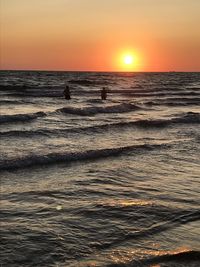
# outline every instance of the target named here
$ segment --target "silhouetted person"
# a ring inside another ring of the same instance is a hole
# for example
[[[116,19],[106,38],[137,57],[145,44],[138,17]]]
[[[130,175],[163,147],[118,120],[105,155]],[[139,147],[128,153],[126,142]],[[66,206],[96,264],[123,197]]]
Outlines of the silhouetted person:
[[[64,91],[63,92],[65,99],[70,100],[71,99],[70,90],[68,85],[66,85],[66,87]]]
[[[101,98],[102,100],[106,100],[107,96],[107,91],[105,87],[103,87],[103,89],[101,91]]]

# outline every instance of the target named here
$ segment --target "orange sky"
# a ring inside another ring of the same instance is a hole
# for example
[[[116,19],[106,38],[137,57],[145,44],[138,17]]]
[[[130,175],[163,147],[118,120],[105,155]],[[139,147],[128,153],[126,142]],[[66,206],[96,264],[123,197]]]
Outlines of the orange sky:
[[[99,71],[200,71],[200,17],[199,13],[200,7],[200,0],[0,0],[1,6],[1,26],[0,30],[1,38],[0,46],[1,58],[0,69],[19,69],[64,70]],[[137,58],[137,62],[128,68],[121,62],[121,56],[126,52],[131,53]]]

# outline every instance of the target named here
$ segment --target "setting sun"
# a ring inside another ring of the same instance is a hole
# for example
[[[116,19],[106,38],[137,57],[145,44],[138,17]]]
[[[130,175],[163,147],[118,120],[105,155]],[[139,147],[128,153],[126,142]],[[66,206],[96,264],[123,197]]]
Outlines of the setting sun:
[[[118,51],[116,54],[116,58],[118,62],[116,62],[119,71],[140,71],[143,64],[143,62],[142,58],[140,54],[141,53],[134,49],[123,49],[125,50]],[[118,57],[117,55],[118,53]]]
[[[1,227],[2,238],[0,267],[74,266],[89,267],[122,266],[165,267],[196,267],[200,261],[200,254],[197,221],[200,217],[197,207],[199,200],[198,189],[200,173],[199,163],[200,95],[200,0],[0,0],[0,126],[0,145],[1,203],[0,208],[3,213]]]
[[[125,55],[123,59],[123,60],[126,65],[130,65],[133,64],[134,59],[132,55]]]

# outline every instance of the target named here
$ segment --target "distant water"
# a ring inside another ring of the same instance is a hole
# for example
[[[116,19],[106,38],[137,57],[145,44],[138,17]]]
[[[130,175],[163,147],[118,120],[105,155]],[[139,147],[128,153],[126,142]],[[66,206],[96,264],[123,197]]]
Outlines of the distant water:
[[[1,156],[0,160],[1,188],[1,267],[25,267],[32,266],[47,267],[126,266],[177,267],[200,266],[200,105],[200,73],[91,73],[57,72],[26,72],[0,71],[1,112],[0,119]],[[72,98],[69,102],[63,98],[63,90],[67,81],[70,85]],[[108,88],[108,99],[104,101],[100,100],[100,89],[104,86]]]

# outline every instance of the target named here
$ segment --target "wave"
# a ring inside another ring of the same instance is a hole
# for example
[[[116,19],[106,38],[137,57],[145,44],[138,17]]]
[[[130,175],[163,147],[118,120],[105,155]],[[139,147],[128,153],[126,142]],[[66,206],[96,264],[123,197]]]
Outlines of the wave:
[[[108,124],[97,125],[85,127],[66,128],[62,129],[49,129],[27,130],[15,130],[0,132],[0,136],[3,137],[3,136],[8,137],[24,137],[45,136],[51,136],[55,135],[64,137],[70,133],[87,133],[92,132],[90,133],[98,132],[102,133],[100,132],[114,129],[113,130],[120,128],[130,127],[151,128],[162,128],[175,124],[196,124],[200,123],[200,113],[189,112],[185,114],[176,118],[171,119],[141,120],[125,122],[121,122]]]
[[[35,102],[30,100],[31,99],[21,99],[17,98],[19,99],[4,99],[0,100],[0,105],[22,105],[26,104],[24,105],[31,104],[35,104]]]
[[[35,112],[37,113],[23,114],[6,115],[1,115],[0,118],[0,124],[4,123],[19,122],[25,122],[33,120],[39,117],[43,117],[47,115],[46,114],[45,112]]]
[[[112,90],[108,92],[113,93],[126,95],[129,95],[135,97],[161,97],[178,96],[182,97],[180,96],[188,97],[186,96],[199,97],[200,95],[200,93],[198,92],[189,91],[187,92],[183,91],[173,92],[169,90],[168,92],[167,88],[164,92],[160,90],[153,89],[149,90],[145,89],[141,90],[134,90],[127,89],[123,90]]]
[[[127,234],[122,235],[114,240],[106,243],[99,243],[95,244],[96,248],[104,250],[105,249],[110,248],[114,245],[121,245],[126,242],[131,240],[142,239],[145,237],[154,235],[173,228],[179,225],[183,225],[192,222],[199,221],[200,217],[199,210],[192,210],[194,211],[189,210],[185,211],[180,211],[173,213],[169,214],[167,210],[166,216],[168,213],[168,218],[167,216],[165,221],[151,225],[149,228],[139,231],[128,232]],[[105,215],[107,209],[103,209],[102,211],[101,209],[101,213]],[[132,220],[130,216],[126,218],[130,220]],[[159,209],[158,216],[160,216],[160,211]],[[156,205],[154,208],[156,212]],[[114,209],[112,206],[112,210],[114,211]],[[148,209],[146,212],[148,213]],[[145,212],[145,210],[142,211]],[[117,211],[119,214],[118,210]]]
[[[190,262],[195,262],[198,264],[200,260],[200,253],[199,251],[191,250],[185,250],[187,251],[173,252],[174,251],[167,253],[160,253],[160,255],[156,256],[151,256],[151,257],[139,260],[134,260],[128,263],[129,262],[123,263],[118,263],[110,264],[107,266],[112,267],[118,267],[116,266],[125,267],[131,266],[146,267],[150,265],[148,264],[155,264],[172,262],[173,263],[184,263],[184,266],[189,266],[185,264],[187,264]],[[197,266],[199,265],[194,265]]]
[[[4,99],[2,100],[0,100],[0,104],[2,105],[7,104],[21,104],[21,102],[16,100],[12,100]]]
[[[51,129],[53,130],[47,129],[39,129],[37,130],[13,130],[0,132],[0,136],[2,137],[6,136],[4,137],[30,137],[45,136],[59,135],[64,135],[64,133],[68,133],[67,130],[69,129],[61,129],[63,130],[57,129]]]
[[[70,114],[78,115],[82,116],[86,116],[95,115],[99,113],[123,113],[132,111],[140,109],[140,107],[136,105],[128,103],[124,103],[122,104],[110,106],[100,107],[92,107],[78,108],[66,107],[59,109],[57,109],[57,112],[60,112]]]
[[[19,91],[17,90],[23,91],[25,92],[27,88],[27,86],[25,85],[0,85],[0,91]]]
[[[178,262],[195,261],[199,261],[200,259],[200,252],[198,251],[188,250],[190,251],[186,251],[174,253],[169,253],[167,254],[154,257],[147,260],[146,261],[147,265],[149,263],[156,263],[165,262],[174,261]]]
[[[175,118],[170,119],[166,119],[148,120],[140,120],[135,122],[135,125],[142,127],[165,127],[172,124],[183,124],[181,123],[190,124],[190,123],[193,124],[200,123],[200,113],[191,112],[187,112],[187,113]]]
[[[200,122],[200,113],[191,112],[187,112],[187,113],[175,118],[169,119],[148,120],[143,120],[137,121],[136,120],[135,125],[142,127],[150,127],[148,128],[155,127],[165,127],[174,124],[199,124]]]
[[[155,101],[151,101],[143,102],[144,105],[151,106],[182,106],[199,106],[200,100],[199,98],[193,98],[195,99],[189,98],[182,98],[176,99],[170,98],[172,99],[160,99]]]
[[[108,83],[108,81],[102,80],[97,80],[83,79],[79,79],[75,80],[77,79],[71,79],[73,80],[68,80],[68,83],[81,85],[85,86],[98,85],[103,85]]]
[[[12,104],[16,105],[17,104],[24,104],[25,102],[24,101],[16,100],[10,100],[4,99],[6,100],[0,100],[0,105],[5,105],[10,104],[8,105]],[[28,103],[30,104],[30,100]]]
[[[81,152],[82,151],[76,152],[53,153],[51,153],[43,155],[34,155],[26,156],[18,158],[14,158],[3,160],[0,163],[0,170],[11,170],[36,166],[46,165],[65,162],[67,163],[75,161],[82,161],[92,159],[97,159],[121,155],[122,153],[135,151],[136,153],[142,150],[149,151],[147,150],[152,150],[158,148],[164,148],[169,147],[169,144],[162,143],[164,144],[158,144],[150,145],[146,144],[142,145],[135,145],[120,147],[100,149],[98,150],[89,150]]]
[[[28,97],[36,97],[34,98],[41,97],[63,97],[63,88],[62,86],[58,86],[56,85],[52,86],[46,85],[48,86],[35,85],[33,84],[32,86],[24,85],[0,85],[0,91],[2,91],[4,96],[21,97],[25,98]]]
[[[200,123],[200,113],[191,112],[187,112],[186,114],[178,118],[175,118],[171,120],[173,124],[174,123]]]
[[[58,91],[51,91],[47,92],[47,91],[42,92],[40,91],[41,92],[32,91],[24,93],[25,92],[18,92],[10,93],[10,92],[5,94],[3,94],[7,96],[18,97],[22,97],[24,98],[29,97],[33,97],[37,98],[42,97],[52,97],[54,98],[63,97],[63,93],[61,92],[64,90],[60,90],[60,92]]]

